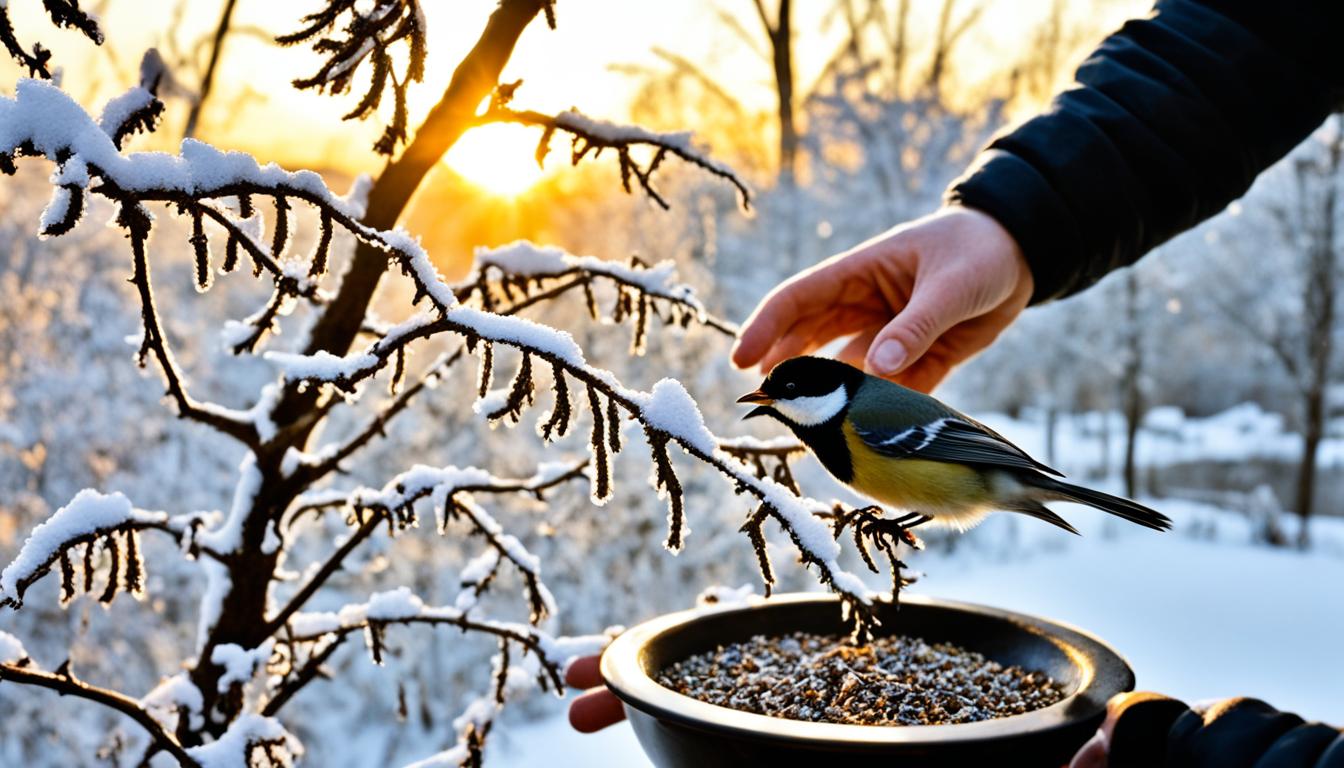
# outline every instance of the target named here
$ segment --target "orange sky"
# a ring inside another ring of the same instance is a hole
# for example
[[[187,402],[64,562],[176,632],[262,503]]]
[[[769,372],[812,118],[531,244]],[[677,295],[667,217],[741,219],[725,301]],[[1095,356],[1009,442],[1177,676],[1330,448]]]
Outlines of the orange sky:
[[[576,105],[595,116],[623,117],[636,86],[631,77],[611,70],[611,63],[659,64],[651,50],[659,45],[701,64],[750,108],[769,110],[773,103],[768,66],[716,17],[720,10],[733,13],[755,34],[757,24],[751,0],[685,0],[678,2],[619,0],[559,0],[559,29],[553,32],[538,20],[525,32],[504,78],[526,80],[517,100],[520,105],[552,112]],[[294,90],[287,82],[310,72],[316,59],[304,48],[281,49],[262,38],[294,29],[299,16],[317,3],[239,0],[236,21],[242,32],[231,37],[221,69],[221,93],[205,116],[204,137],[220,145],[251,150],[290,166],[375,169],[380,163],[366,151],[380,128],[375,124],[335,123],[352,102]],[[178,19],[169,0],[108,0],[99,11],[110,43],[97,50],[74,32],[52,30],[42,19],[38,0],[14,0],[10,3],[22,41],[40,40],[55,50],[55,60],[65,66],[65,87],[91,107],[126,81],[144,47],[190,51],[202,57],[223,1],[192,0]],[[959,75],[969,82],[984,81],[1021,52],[1029,28],[1047,14],[1052,0],[959,0],[959,13],[983,4],[984,18],[967,40],[957,64]],[[412,90],[412,125],[441,92],[458,58],[469,48],[495,4],[488,0],[458,0],[427,5],[430,49],[426,82]],[[830,0],[807,0],[796,4],[797,55],[800,78],[805,83],[835,47],[840,31],[837,23],[825,24]],[[1148,4],[1134,0],[1069,0],[1069,16],[1079,23],[1105,30]],[[914,0],[915,28],[927,28],[941,0]],[[17,75],[11,65],[4,70],[7,84]],[[497,138],[486,147],[504,147],[510,142]]]

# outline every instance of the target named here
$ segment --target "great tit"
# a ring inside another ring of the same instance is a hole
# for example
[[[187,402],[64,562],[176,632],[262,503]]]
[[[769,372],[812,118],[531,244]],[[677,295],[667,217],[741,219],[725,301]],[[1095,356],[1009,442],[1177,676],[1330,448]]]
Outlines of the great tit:
[[[1044,506],[1043,501],[1072,501],[1092,506],[1137,524],[1160,531],[1172,527],[1169,518],[1135,502],[1057,480],[1064,475],[1034,459],[993,430],[929,396],[866,373],[840,361],[804,355],[777,364],[758,389],[741,397],[738,402],[756,405],[744,418],[769,415],[789,427],[836,479],[873,501],[916,513],[901,519],[916,525],[932,520],[959,529],[971,528],[993,510],[1020,512],[1077,534],[1075,527]]]

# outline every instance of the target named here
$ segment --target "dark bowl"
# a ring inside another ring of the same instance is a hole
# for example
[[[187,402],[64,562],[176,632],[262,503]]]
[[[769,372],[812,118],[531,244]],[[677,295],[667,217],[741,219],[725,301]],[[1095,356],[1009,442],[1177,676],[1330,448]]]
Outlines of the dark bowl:
[[[838,601],[833,595],[783,594],[751,606],[681,612],[659,617],[631,629],[616,639],[602,656],[601,671],[607,685],[621,700],[644,751],[659,768],[811,764],[893,768],[989,765],[1062,767],[1102,722],[1108,698],[1135,686],[1131,667],[1113,650],[1085,632],[1039,618],[983,606],[917,596],[903,596],[900,609],[883,608],[881,633],[914,635],[929,641],[950,641],[1000,663],[1043,672],[1065,686],[1067,698],[1051,706],[1024,714],[976,723],[926,726],[862,726],[796,721],[748,713],[704,703],[659,685],[652,676],[667,666],[695,654],[757,635],[780,635],[798,631],[833,634],[845,632]]]

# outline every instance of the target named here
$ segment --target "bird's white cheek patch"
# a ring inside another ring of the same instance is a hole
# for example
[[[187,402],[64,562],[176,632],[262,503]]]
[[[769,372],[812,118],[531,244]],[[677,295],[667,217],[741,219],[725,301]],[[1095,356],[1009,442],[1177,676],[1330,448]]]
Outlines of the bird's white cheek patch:
[[[844,387],[842,385],[828,395],[792,398],[787,400],[776,400],[772,407],[791,421],[801,426],[814,426],[827,422],[838,414],[845,406],[848,399]]]

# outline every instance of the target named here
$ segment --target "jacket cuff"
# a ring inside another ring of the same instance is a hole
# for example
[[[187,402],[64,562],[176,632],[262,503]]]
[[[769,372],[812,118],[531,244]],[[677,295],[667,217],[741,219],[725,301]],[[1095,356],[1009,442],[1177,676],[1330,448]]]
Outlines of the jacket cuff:
[[[1032,305],[1063,297],[1080,289],[1077,261],[1083,249],[1075,221],[1060,196],[1045,178],[1026,161],[1007,151],[990,149],[979,155],[965,173],[950,186],[944,197],[946,204],[973,208],[992,216],[1013,236],[1024,255],[1034,279]]]

